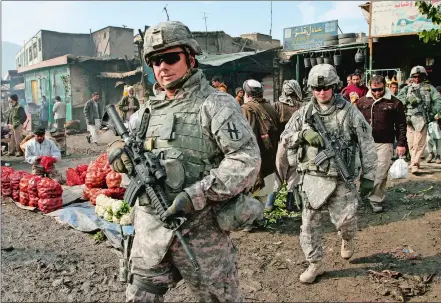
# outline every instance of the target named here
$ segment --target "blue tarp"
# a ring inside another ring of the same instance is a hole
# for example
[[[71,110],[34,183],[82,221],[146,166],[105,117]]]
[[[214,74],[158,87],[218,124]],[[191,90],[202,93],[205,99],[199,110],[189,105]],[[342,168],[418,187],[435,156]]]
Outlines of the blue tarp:
[[[91,232],[99,230],[102,230],[110,242],[112,246],[118,249],[121,249],[121,240],[122,238],[120,230],[120,225],[106,221],[95,214],[95,207],[88,202],[83,202],[81,203],[76,203],[68,205],[58,210],[48,214],[50,216],[57,217],[61,221],[66,223],[75,229],[84,232]],[[134,234],[134,227],[130,225],[131,226],[123,226],[123,230],[124,234]]]

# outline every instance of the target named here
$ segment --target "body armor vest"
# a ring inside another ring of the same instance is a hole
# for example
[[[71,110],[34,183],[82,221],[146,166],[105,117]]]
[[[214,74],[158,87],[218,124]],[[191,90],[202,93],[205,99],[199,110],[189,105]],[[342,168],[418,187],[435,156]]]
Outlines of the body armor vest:
[[[338,98],[333,106],[329,110],[319,113],[326,127],[328,133],[332,138],[334,140],[340,140],[345,148],[341,152],[343,158],[352,172],[354,172],[355,164],[355,159],[354,152],[357,144],[352,134],[354,131],[351,127],[351,122],[349,116],[348,118],[351,109],[349,103],[342,98]],[[297,154],[299,164],[298,169],[305,173],[318,176],[324,176],[335,177],[339,175],[333,158],[327,159],[322,165],[317,166],[314,161],[318,153],[323,149],[322,147],[318,148],[303,143],[299,148]],[[317,111],[312,102],[310,103],[303,117],[303,130],[312,128],[304,121],[308,118],[307,116]]]
[[[144,147],[158,155],[167,172],[166,191],[168,198],[172,200],[182,189],[191,185],[200,180],[209,173],[211,169],[219,165],[222,155],[214,140],[210,140],[203,133],[200,121],[200,110],[207,96],[216,90],[210,87],[205,79],[202,79],[200,83],[191,87],[186,91],[182,94],[177,99],[165,100],[164,95],[149,100],[150,116],[146,133]]]

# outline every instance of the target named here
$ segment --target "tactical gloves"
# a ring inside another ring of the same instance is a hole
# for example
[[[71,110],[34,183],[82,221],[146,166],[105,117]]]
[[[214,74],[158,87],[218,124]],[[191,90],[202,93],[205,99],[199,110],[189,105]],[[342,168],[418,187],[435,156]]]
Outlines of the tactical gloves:
[[[322,137],[316,132],[311,129],[306,129],[308,130],[303,131],[301,135],[302,138],[309,143],[309,145],[317,147],[324,146],[324,143]]]
[[[182,192],[177,195],[172,204],[162,215],[161,218],[162,221],[166,221],[169,217],[178,213],[179,212],[183,212],[185,215],[194,211],[194,208],[190,197],[186,192]]]
[[[109,161],[113,171],[120,173],[126,173],[131,174],[133,169],[133,165],[128,156],[125,152],[123,148],[125,144],[123,140],[116,140],[108,144],[107,155],[108,153]]]
[[[374,181],[368,179],[364,179],[364,177],[361,181],[360,186],[360,195],[362,196],[366,196],[373,189],[374,185]]]

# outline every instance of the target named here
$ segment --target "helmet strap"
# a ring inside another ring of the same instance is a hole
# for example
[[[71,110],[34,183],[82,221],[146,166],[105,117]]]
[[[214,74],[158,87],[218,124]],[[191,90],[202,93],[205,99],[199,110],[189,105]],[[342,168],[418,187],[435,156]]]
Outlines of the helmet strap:
[[[187,72],[184,75],[184,76],[168,84],[163,86],[165,90],[166,89],[173,90],[173,89],[177,89],[181,88],[186,81],[199,70],[197,69],[189,68]]]

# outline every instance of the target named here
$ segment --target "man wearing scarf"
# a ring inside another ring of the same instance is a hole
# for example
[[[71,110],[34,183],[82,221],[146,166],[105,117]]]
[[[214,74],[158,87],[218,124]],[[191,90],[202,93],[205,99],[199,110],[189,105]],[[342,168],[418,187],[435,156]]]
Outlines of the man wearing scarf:
[[[273,189],[273,193],[269,195],[265,208],[271,211],[274,209],[274,205],[277,194],[280,190],[284,181],[287,183],[287,189],[286,208],[288,211],[292,211],[295,205],[293,192],[294,186],[298,181],[298,175],[295,168],[289,165],[286,150],[281,141],[279,141],[275,163],[276,167],[275,180]],[[280,134],[285,128],[285,126],[295,111],[299,109],[301,105],[302,95],[301,89],[299,83],[295,80],[285,80],[282,89],[282,93],[275,105],[276,110],[279,122]]]

